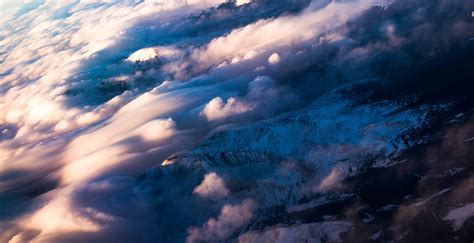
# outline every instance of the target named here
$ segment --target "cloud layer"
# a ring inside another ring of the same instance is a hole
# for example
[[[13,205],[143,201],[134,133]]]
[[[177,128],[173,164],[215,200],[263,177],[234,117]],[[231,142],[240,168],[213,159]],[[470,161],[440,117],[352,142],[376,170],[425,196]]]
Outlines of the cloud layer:
[[[170,156],[201,144],[217,133],[311,108],[327,90],[369,78],[388,80],[389,94],[410,90],[410,83],[399,80],[421,80],[422,71],[408,69],[415,64],[448,60],[456,48],[468,48],[472,45],[473,23],[464,12],[473,7],[470,2],[437,0],[427,4],[417,1],[356,0],[352,1],[278,1],[165,0],[161,1],[78,1],[66,2],[50,1],[0,2],[0,164],[0,192],[5,194],[5,209],[0,209],[1,242],[129,239],[131,231],[149,232],[139,240],[158,239],[164,241],[216,241],[238,236],[268,202],[257,201],[258,193],[252,189],[252,179],[240,184],[231,179],[233,173],[244,173],[230,166],[215,171],[202,160],[175,166]],[[353,143],[328,149],[319,147],[307,156],[316,161],[327,161],[353,152],[352,148],[378,147],[379,137],[391,132],[371,127],[360,130],[374,132]],[[311,195],[338,189],[338,184],[349,172],[347,166],[322,168],[322,178],[312,178],[307,188]],[[357,117],[362,125],[378,122],[376,116],[357,116],[335,101],[327,106]],[[164,173],[150,185],[135,178],[145,171]],[[284,158],[287,163],[278,163],[271,169],[285,175],[291,168],[291,158]],[[457,64],[459,71],[451,76],[454,84],[469,74],[465,66]],[[320,120],[337,123],[338,117],[322,112]],[[221,158],[226,164],[225,156],[241,148],[237,146],[222,151]],[[391,117],[396,122],[417,122],[400,115]],[[434,87],[445,87],[434,77],[429,77]],[[460,97],[468,96],[468,91],[455,90]],[[346,136],[333,135],[334,141],[345,140]],[[430,96],[420,95],[419,101],[428,101]],[[274,144],[271,139],[254,145]],[[168,226],[177,228],[176,232],[167,232]],[[270,179],[262,180],[265,185],[272,184]],[[248,174],[260,172],[249,169]],[[332,128],[328,123],[319,125]]]

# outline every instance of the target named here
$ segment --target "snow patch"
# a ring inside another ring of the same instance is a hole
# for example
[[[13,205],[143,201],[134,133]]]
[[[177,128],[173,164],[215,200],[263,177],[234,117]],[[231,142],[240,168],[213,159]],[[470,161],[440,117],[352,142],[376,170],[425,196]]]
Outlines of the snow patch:
[[[340,221],[330,221],[319,223],[303,224],[286,227],[282,226],[268,229],[260,233],[254,232],[248,232],[239,237],[239,243],[248,243],[271,242],[285,243],[286,242],[320,242],[324,240],[324,242],[340,242],[340,234],[349,230],[352,225],[350,222]]]
[[[183,52],[176,48],[172,47],[150,47],[148,48],[144,48],[137,51],[131,54],[126,60],[132,62],[144,62],[152,60],[166,60],[168,61],[177,60],[183,56]]]
[[[381,236],[382,232],[382,230],[378,231],[377,233],[375,233],[368,238],[369,240],[376,241]]]
[[[236,6],[240,6],[242,5],[251,3],[251,0],[236,0],[235,4]]]
[[[467,219],[474,216],[474,203],[470,203],[461,207],[453,209],[443,218],[443,220],[450,221],[454,230],[459,230]]]

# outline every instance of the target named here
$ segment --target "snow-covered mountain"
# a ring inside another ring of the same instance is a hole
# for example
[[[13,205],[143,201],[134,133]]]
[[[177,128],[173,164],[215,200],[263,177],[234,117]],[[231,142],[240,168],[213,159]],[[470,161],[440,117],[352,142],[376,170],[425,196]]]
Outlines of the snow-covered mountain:
[[[440,117],[452,109],[449,104],[412,106],[416,100],[409,99],[401,101],[387,100],[365,103],[357,103],[350,98],[364,96],[352,93],[354,87],[350,86],[329,92],[319,98],[307,108],[286,114],[248,126],[217,133],[198,147],[188,151],[178,153],[165,160],[162,165],[146,172],[139,178],[157,183],[164,181],[179,181],[180,186],[195,187],[194,192],[208,204],[221,204],[234,201],[238,202],[251,198],[257,206],[252,208],[253,216],[235,227],[241,234],[230,233],[223,236],[196,234],[197,240],[221,240],[227,237],[237,237],[244,242],[258,242],[266,238],[271,241],[320,240],[328,239],[338,241],[340,233],[348,231],[353,222],[349,221],[334,221],[334,216],[328,217],[328,221],[319,218],[305,219],[315,222],[323,220],[324,223],[300,224],[306,212],[323,205],[351,200],[357,197],[357,191],[347,191],[344,185],[344,180],[366,172],[371,168],[390,168],[402,162],[400,156],[408,150],[431,141],[431,136],[423,131],[428,130],[434,125],[431,119]],[[357,83],[358,86],[368,86],[370,82]],[[174,212],[174,216],[188,212]],[[166,202],[159,206],[167,208]],[[176,190],[172,187],[163,190]],[[201,202],[188,202],[192,204]]]

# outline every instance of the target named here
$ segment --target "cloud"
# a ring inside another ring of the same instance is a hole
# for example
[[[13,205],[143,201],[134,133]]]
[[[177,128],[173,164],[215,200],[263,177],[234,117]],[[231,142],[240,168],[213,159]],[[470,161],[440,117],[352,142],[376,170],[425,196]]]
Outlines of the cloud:
[[[152,206],[142,208],[138,205],[154,205],[156,197],[146,198],[148,192],[155,192],[163,202],[187,200],[179,204],[187,210],[178,220],[167,214],[160,220],[186,228],[190,225],[203,225],[191,229],[190,239],[225,239],[236,229],[243,226],[256,212],[251,203],[224,206],[219,217],[203,223],[200,212],[214,212],[221,207],[216,201],[203,206],[198,197],[237,199],[237,195],[230,195],[223,179],[213,173],[207,174],[196,188],[204,173],[199,166],[194,176],[178,179],[180,183],[160,180],[134,187],[135,183],[127,183],[120,191],[136,190],[133,195],[108,193],[107,201],[114,201],[115,215],[91,201],[96,195],[81,192],[82,185],[121,176],[134,180],[136,175],[151,167],[158,165],[170,155],[196,146],[216,132],[238,125],[251,123],[285,112],[303,109],[328,88],[374,74],[389,74],[397,64],[418,63],[439,50],[448,50],[461,40],[469,39],[471,23],[462,17],[466,9],[472,9],[471,2],[453,1],[434,1],[427,4],[417,1],[401,2],[367,0],[345,1],[311,1],[281,1],[270,4],[266,1],[235,1],[218,5],[225,1],[172,0],[168,1],[69,2],[47,1],[24,5],[11,2],[0,2],[0,126],[2,133],[0,141],[0,160],[5,161],[0,170],[1,191],[13,191],[29,199],[18,188],[38,192],[35,186],[50,180],[57,182],[44,200],[28,200],[28,216],[8,220],[23,227],[15,240],[27,237],[29,230],[53,232],[55,237],[66,236],[72,231],[84,231],[96,236],[101,234],[116,235],[116,224],[108,220],[118,214],[133,227],[143,230],[137,222],[151,214]],[[325,191],[336,187],[345,172],[336,168],[327,175],[316,190]],[[349,145],[334,150],[322,149],[319,157],[333,153],[342,158]],[[137,208],[136,214],[120,214],[127,208]],[[178,206],[170,205],[166,208],[172,212],[180,211]],[[169,239],[185,238],[184,234],[174,233]],[[245,213],[232,221],[237,208]],[[243,198],[254,197],[243,190],[239,195]],[[128,197],[136,197],[137,201],[123,203]],[[167,229],[164,222],[158,230]],[[85,205],[76,204],[80,198]],[[153,235],[161,240],[167,237]],[[337,121],[338,115],[329,117]]]
[[[212,121],[244,115],[248,116],[250,115],[245,113],[252,113],[258,111],[261,115],[273,112],[284,107],[285,103],[292,99],[291,94],[286,94],[280,90],[280,89],[271,78],[264,76],[257,76],[253,81],[249,82],[246,95],[242,97],[229,97],[225,103],[220,97],[213,98],[202,110],[201,115],[207,118],[207,120]],[[271,105],[275,99],[280,99],[282,106],[276,107]]]
[[[268,63],[271,64],[278,64],[276,63],[280,62],[281,59],[279,55],[277,54],[279,53],[273,53],[268,59]]]
[[[273,19],[261,20],[249,25],[234,30],[227,35],[216,38],[204,47],[197,49],[193,52],[193,58],[196,62],[198,67],[206,68],[210,66],[215,66],[225,61],[236,57],[243,56],[250,51],[254,51],[260,53],[273,52],[279,49],[289,49],[293,46],[303,44],[325,33],[333,30],[342,25],[347,21],[373,6],[378,5],[387,5],[388,1],[376,1],[368,0],[366,1],[355,1],[345,2],[332,1],[314,2],[301,14],[294,16],[284,16]]]
[[[229,191],[226,187],[223,179],[213,172],[206,174],[203,181],[194,189],[193,193],[205,198],[218,199],[226,197],[229,195]]]
[[[159,119],[153,120],[148,122],[136,129],[136,132],[144,139],[148,141],[153,141],[165,139],[173,135],[174,133],[175,128],[176,124],[174,122],[171,118],[169,118],[165,120],[163,119]]]
[[[332,169],[329,175],[328,175],[321,181],[319,185],[315,190],[314,192],[325,192],[327,191],[336,189],[341,181],[348,175],[348,170],[347,166],[341,165],[339,165]]]
[[[201,114],[205,116],[209,121],[218,120],[230,116],[239,114],[244,113],[252,109],[253,109],[252,105],[247,104],[237,101],[235,97],[228,98],[225,104],[221,97],[216,97],[209,102],[204,108]]]
[[[88,218],[83,216],[74,206],[73,200],[70,195],[74,189],[73,187],[66,187],[68,188],[57,189],[56,191],[52,191],[42,197],[44,205],[33,214],[26,217],[20,224],[21,229],[36,230],[40,233],[35,238],[40,241],[44,237],[64,232],[78,231],[85,232],[95,232],[99,230],[100,226]],[[23,237],[21,232],[12,238],[19,238]]]
[[[253,213],[252,213],[256,206],[254,201],[250,199],[245,199],[241,204],[233,205],[226,205],[221,209],[221,213],[217,219],[212,218],[207,221],[203,226],[199,227],[193,227],[188,230],[189,234],[185,242],[213,241],[217,241],[226,239],[228,237],[238,229],[246,225],[253,216]]]
[[[292,101],[294,94],[288,92],[270,77],[252,73],[240,83],[225,84],[225,80],[232,80],[231,69],[239,75],[238,65],[254,70],[258,67],[267,65],[268,59],[274,52],[286,57],[285,50],[291,50],[293,44],[298,44],[315,36],[301,36],[300,30],[316,29],[308,25],[314,16],[328,19],[316,11],[261,20],[246,26],[211,33],[200,40],[187,36],[188,28],[165,41],[171,42],[183,34],[182,42],[160,45],[150,45],[139,38],[149,38],[142,34],[132,35],[135,28],[148,34],[154,33],[148,29],[167,27],[167,21],[185,21],[178,16],[185,16],[193,10],[214,6],[220,2],[196,3],[192,8],[182,9],[189,1],[98,3],[82,2],[67,4],[51,1],[41,5],[13,21],[3,22],[7,28],[2,28],[1,70],[13,70],[2,78],[2,84],[7,90],[2,96],[0,122],[19,126],[14,141],[1,147],[2,153],[10,161],[8,170],[19,169],[35,172],[45,165],[55,168],[55,176],[59,174],[61,186],[72,188],[111,175],[136,175],[152,164],[159,163],[161,158],[193,145],[202,139],[212,127],[187,125],[185,131],[180,131],[183,121],[174,117],[186,113],[190,124],[199,118],[192,115],[191,111],[204,107],[201,114],[209,121],[230,122],[235,118],[257,120],[282,110],[288,102]],[[71,229],[80,230],[82,226],[75,227],[75,220],[81,221],[83,216],[69,213],[77,209],[73,199],[77,194],[74,189],[69,193],[52,192],[50,201],[31,213],[31,217],[42,220],[56,202],[59,210],[52,219],[66,217],[71,223]],[[184,83],[168,81],[173,87],[165,85],[154,89],[137,90],[143,80],[161,75],[162,70],[166,73],[183,73]],[[72,101],[83,93],[89,101],[107,96],[124,82],[130,89],[103,103],[79,106],[71,106]],[[156,71],[133,65],[136,61],[148,61],[159,58],[163,69]],[[162,17],[156,25],[147,26],[146,19],[154,15],[173,15],[179,17]],[[211,68],[229,60],[229,69],[221,76]],[[98,83],[108,84],[99,94],[87,92]],[[41,224],[30,225],[24,224],[26,228],[41,228]],[[98,230],[109,223],[104,222],[93,226]],[[93,208],[94,215],[101,215],[101,210]],[[228,10],[219,10],[218,15],[224,16]],[[55,196],[65,199],[65,203],[59,203]],[[236,46],[237,42],[248,43],[248,46]],[[58,228],[57,235],[68,229]],[[205,191],[197,189],[196,193],[204,195]],[[280,101],[278,106],[273,105],[276,100]],[[193,18],[197,25],[200,18]],[[227,220],[224,212],[222,222]],[[202,75],[208,75],[209,82]],[[27,26],[23,30],[17,26]],[[202,185],[207,185],[206,178]]]

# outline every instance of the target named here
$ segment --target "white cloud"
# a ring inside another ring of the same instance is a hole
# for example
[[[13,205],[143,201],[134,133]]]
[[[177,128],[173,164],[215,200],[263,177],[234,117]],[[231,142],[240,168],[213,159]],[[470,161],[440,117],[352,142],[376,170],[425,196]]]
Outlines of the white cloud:
[[[202,197],[214,199],[218,199],[223,198],[229,195],[229,191],[226,187],[223,179],[219,177],[216,173],[212,172],[205,175],[204,179],[201,183],[201,184],[196,187],[193,192],[198,195]]]
[[[234,97],[228,98],[225,104],[221,97],[216,97],[209,102],[204,108],[201,114],[203,115],[210,121],[222,119],[233,115],[240,114],[244,113],[254,108],[252,105],[243,103],[239,101]]]
[[[88,218],[83,216],[74,206],[71,196],[73,189],[72,187],[67,187],[51,192],[42,198],[46,203],[32,215],[24,219],[20,224],[21,227],[27,229],[36,230],[40,233],[35,239],[42,242],[41,238],[53,234],[63,232],[71,232],[75,231],[82,232],[94,232],[100,229],[98,225]],[[17,237],[21,237],[21,233],[16,236]],[[51,199],[48,202],[47,199]]]
[[[175,129],[175,125],[174,121],[170,118],[166,119],[159,119],[153,120],[148,122],[136,129],[136,132],[144,139],[148,141],[152,141],[161,140],[169,137],[173,135]]]
[[[281,59],[279,55],[277,54],[279,53],[273,53],[268,59],[268,63],[271,64],[275,64],[279,62],[280,62]]]
[[[259,106],[270,103],[276,99],[280,98],[283,99],[273,80],[271,78],[264,76],[258,76],[253,81],[249,82],[249,86],[246,95],[242,97],[229,97],[225,103],[220,97],[213,98],[209,103],[208,102],[201,113],[204,116],[210,121],[219,120],[234,116],[241,115],[254,111]],[[258,111],[262,114],[269,111],[268,109]]]
[[[262,54],[267,53],[272,53],[278,50],[289,49],[293,48],[315,38],[324,33],[329,32],[344,24],[348,20],[358,15],[372,6],[389,4],[386,0],[358,0],[356,1],[333,1],[321,8],[319,1],[313,3],[301,14],[294,16],[284,16],[272,19],[261,20],[246,26],[234,30],[227,35],[216,38],[207,45],[194,51],[193,56],[198,66],[205,69],[211,66],[215,66],[227,60],[237,56],[243,56],[250,51],[254,51]]]
[[[229,236],[236,230],[241,227],[245,226],[253,216],[253,212],[256,206],[254,201],[250,199],[245,199],[241,204],[235,205],[226,205],[221,209],[221,213],[217,219],[212,218],[207,221],[202,227],[194,227],[189,229],[189,234],[186,240],[188,242],[215,241],[217,241],[225,239]]]

